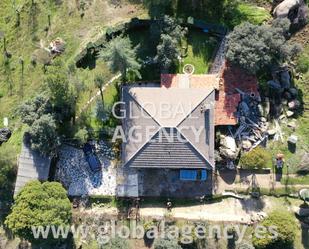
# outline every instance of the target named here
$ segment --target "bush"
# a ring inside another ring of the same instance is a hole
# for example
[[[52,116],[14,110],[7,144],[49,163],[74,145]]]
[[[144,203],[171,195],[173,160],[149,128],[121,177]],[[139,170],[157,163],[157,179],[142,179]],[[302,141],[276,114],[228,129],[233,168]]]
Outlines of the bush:
[[[85,127],[80,129],[75,133],[74,138],[75,139],[76,139],[79,144],[82,145],[86,143],[89,138],[89,134],[87,129]]]
[[[257,147],[247,153],[243,154],[240,160],[240,165],[241,163],[242,168],[247,169],[253,169],[257,168],[260,169],[265,168],[269,160],[271,160],[271,157],[268,151],[265,149],[261,147]]]
[[[284,248],[286,249],[293,248],[293,245],[296,234],[297,228],[298,230],[297,224],[294,217],[290,213],[282,211],[273,211],[260,225],[264,226],[268,231],[258,238],[254,234],[253,239],[253,244],[256,249],[279,249]],[[275,228],[279,236],[273,236],[275,235],[269,232],[271,226]]]
[[[301,48],[299,44],[291,44],[286,41],[287,25],[287,19],[281,19],[279,21],[274,22],[272,26],[268,25],[262,25],[260,26],[251,24],[246,22],[236,27],[233,32],[230,33],[227,38],[227,49],[226,56],[228,61],[238,65],[249,72],[254,74],[270,67],[270,66],[280,64],[294,57],[300,52]]]
[[[127,241],[127,240],[120,238],[116,237],[116,238],[111,239],[108,244],[104,245],[104,248],[107,249],[129,249],[130,247]]]
[[[182,248],[178,243],[176,240],[160,239],[159,239],[155,241],[154,245],[154,249],[182,249]]]
[[[305,73],[309,71],[309,54],[303,53],[299,58],[298,60],[297,69],[300,72]]]
[[[26,184],[16,197],[15,202],[12,208],[12,212],[7,217],[5,223],[14,234],[35,244],[39,244],[43,242],[49,242],[51,243],[59,241],[59,239],[54,239],[50,236],[47,240],[40,238],[37,239],[33,237],[32,227],[53,225],[58,227],[61,226],[66,226],[70,224],[72,215],[71,208],[71,204],[67,196],[66,190],[62,186],[60,183],[54,182],[49,182],[41,183],[38,181],[33,181]]]
[[[38,151],[40,154],[48,156],[53,154],[56,150],[60,143],[56,129],[56,124],[53,118],[50,114],[46,114],[48,115],[44,115],[39,119],[34,121],[32,125],[29,129],[30,140],[31,146],[32,149]]]

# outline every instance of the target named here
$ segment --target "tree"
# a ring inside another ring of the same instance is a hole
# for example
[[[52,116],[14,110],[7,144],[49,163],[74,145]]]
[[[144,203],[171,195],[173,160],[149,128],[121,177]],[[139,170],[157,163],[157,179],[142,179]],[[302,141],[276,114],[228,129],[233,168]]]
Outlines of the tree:
[[[59,145],[59,140],[56,129],[56,125],[55,121],[51,115],[49,114],[45,114],[33,122],[29,129],[31,148],[39,152],[43,155],[49,156],[49,155],[53,154]]]
[[[255,148],[249,152],[246,153],[241,156],[240,161],[241,166],[246,169],[253,169],[257,168],[260,169],[265,168],[271,157],[268,151],[265,149],[261,147],[257,147]]]
[[[22,122],[30,126],[32,125],[35,120],[39,119],[42,115],[47,114],[52,112],[52,107],[49,98],[43,95],[38,95],[33,99],[29,100],[20,106],[19,110],[19,114],[21,118]]]
[[[154,249],[182,249],[182,248],[178,243],[176,240],[160,239],[159,239],[155,241],[154,245]]]
[[[172,11],[173,0],[146,0],[144,1],[143,1],[146,7],[148,8],[150,17],[154,19],[160,18],[161,17],[165,14],[172,14],[173,10]]]
[[[122,37],[118,36],[110,41],[105,48],[101,51],[100,56],[104,61],[106,61],[112,73],[116,73],[120,72],[124,81],[126,80],[127,71],[131,71],[135,74],[140,78],[141,76],[139,70],[141,66],[136,58],[136,48],[133,48],[130,40],[126,37]]]
[[[187,31],[187,29],[182,27],[176,19],[166,15],[165,16],[152,23],[150,27],[151,39],[156,46],[159,42],[162,34],[170,35],[173,38],[178,42],[176,43],[180,43],[182,38],[186,35]]]
[[[68,198],[65,190],[59,182],[47,182],[41,183],[38,181],[33,181],[26,184],[17,195],[11,212],[7,217],[5,223],[14,234],[35,244],[46,242],[52,243],[58,241],[50,236],[49,236],[47,240],[41,238],[35,239],[32,231],[32,227],[44,226],[42,227],[53,226],[57,227],[70,225],[72,213],[71,210],[71,204]]]
[[[167,71],[175,62],[180,55],[180,52],[178,46],[177,41],[170,36],[166,34],[162,34],[161,37],[161,42],[157,47],[157,54],[155,58],[155,61],[160,64],[161,68],[163,71]]]
[[[129,249],[130,247],[127,241],[127,240],[117,237],[116,238],[112,238],[109,242],[108,244],[104,245],[103,249]]]
[[[108,110],[106,109],[101,101],[97,101],[95,107],[94,111],[94,115],[97,120],[101,122],[103,122],[107,120],[109,115],[108,112]]]
[[[298,228],[294,217],[290,213],[283,211],[277,211],[272,212],[260,225],[266,228],[268,231],[263,234],[264,235],[260,236],[253,235],[253,244],[256,249],[279,249],[283,248],[288,249],[293,248],[293,243],[296,236],[296,232]],[[270,227],[276,228],[278,235],[276,236],[270,232]]]
[[[49,67],[46,75],[45,81],[50,99],[53,107],[53,111],[57,120],[61,122],[68,120],[75,115],[75,99],[72,88],[70,84],[68,79],[68,75],[64,65],[61,61],[55,61],[54,66]]]
[[[229,34],[227,38],[226,56],[228,61],[238,65],[253,74],[272,65],[277,65],[286,61],[294,57],[301,50],[300,45],[296,44],[290,44],[287,42],[285,37],[286,33],[286,19],[281,23],[275,22],[273,26],[267,25],[263,25],[259,26],[251,24],[247,22],[235,27],[234,31]]]
[[[103,106],[104,106],[104,102],[103,87],[107,82],[107,80],[103,74],[97,74],[99,75],[95,75],[94,82],[96,87],[99,89],[102,101]]]

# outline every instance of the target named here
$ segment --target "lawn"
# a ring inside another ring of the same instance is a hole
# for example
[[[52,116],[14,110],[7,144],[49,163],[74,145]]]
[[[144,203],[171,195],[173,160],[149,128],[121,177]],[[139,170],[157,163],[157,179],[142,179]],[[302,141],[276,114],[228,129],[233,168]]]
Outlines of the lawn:
[[[262,23],[271,19],[271,15],[270,14],[265,8],[256,6],[252,4],[246,3],[240,3],[235,10],[233,14],[233,18],[232,22],[233,26],[237,25],[243,21],[247,21],[253,24],[262,24]]]
[[[185,49],[183,60],[174,67],[170,68],[170,73],[183,73],[183,66],[186,64],[192,64],[195,68],[195,74],[202,74],[207,73],[211,64],[214,55],[214,51],[218,44],[218,40],[210,35],[198,30],[190,29],[187,35],[182,42],[182,45]],[[150,32],[148,29],[141,29],[139,30],[135,30],[127,34],[129,37],[134,47],[137,47],[137,54],[138,58],[141,62],[147,60],[147,58],[153,58],[156,54],[156,48],[153,44]],[[159,67],[153,64],[147,64],[141,68],[142,81],[156,81],[160,80],[160,71]],[[136,80],[135,78],[130,80]]]
[[[214,54],[216,48],[218,44],[218,40],[214,37],[200,31],[196,30],[190,30],[187,36],[187,42],[186,40],[187,48],[187,52],[185,57],[184,57],[182,62],[178,64],[177,71],[179,73],[183,73],[183,66],[187,64],[192,64],[195,69],[194,74],[202,74],[207,73],[211,64]]]
[[[132,5],[128,2],[124,2],[121,9],[118,10],[117,18],[110,12],[115,8],[104,0],[98,0],[95,4],[87,6],[82,19],[79,10],[75,2],[70,0],[58,1],[35,1],[35,5],[36,13],[31,8],[31,1],[25,0],[1,0],[0,7],[0,31],[4,32],[6,38],[7,50],[12,54],[7,65],[2,52],[0,58],[0,118],[1,124],[4,117],[9,117],[9,124],[12,129],[19,129],[18,117],[16,114],[17,107],[24,101],[35,96],[38,92],[42,91],[44,79],[44,72],[40,63],[35,66],[31,65],[31,58],[34,51],[39,47],[41,43],[47,46],[49,42],[57,37],[61,37],[66,43],[66,49],[61,58],[67,66],[72,64],[76,55],[87,42],[97,35],[105,30],[107,26],[123,21],[127,21],[132,17],[143,15],[146,11],[138,5]],[[96,73],[107,74],[107,65],[100,60],[94,69],[74,69],[71,78],[73,85],[81,88],[82,93],[78,100],[78,108],[84,105],[88,99],[90,92],[96,90],[93,82],[93,78]],[[22,97],[20,91],[21,85],[21,69],[20,58],[24,59],[24,76],[23,95]],[[16,26],[16,13],[13,3],[20,9],[20,25]],[[12,94],[9,93],[9,82],[12,82]],[[51,18],[51,26],[48,28],[48,14]],[[3,50],[3,40],[1,37],[0,44],[0,49]],[[128,14],[128,9],[135,9]],[[63,2],[58,5],[55,2]]]

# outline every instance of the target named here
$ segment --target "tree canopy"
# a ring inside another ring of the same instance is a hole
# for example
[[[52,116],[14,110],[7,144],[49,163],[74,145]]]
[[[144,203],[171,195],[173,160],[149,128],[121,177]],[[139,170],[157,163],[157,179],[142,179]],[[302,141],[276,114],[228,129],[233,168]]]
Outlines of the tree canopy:
[[[111,40],[103,50],[101,51],[100,56],[104,61],[106,61],[112,73],[116,73],[121,72],[123,80],[126,80],[127,71],[131,71],[135,74],[140,78],[141,76],[139,70],[141,66],[136,58],[136,49],[132,47],[130,39],[126,37],[122,37],[118,36]]]
[[[47,182],[41,183],[38,181],[33,181],[26,184],[17,195],[13,206],[12,207],[12,211],[7,217],[5,223],[14,234],[33,243],[41,243],[43,239],[35,239],[31,227],[46,226],[50,225],[59,226],[65,226],[70,224],[72,215],[71,208],[71,204],[68,198],[65,190],[59,182]],[[48,241],[53,242],[53,238],[49,238]]]
[[[171,37],[172,36],[166,34],[162,34],[161,37],[161,42],[157,47],[157,54],[155,58],[155,61],[161,66],[162,70],[167,70],[175,63],[176,59],[180,56],[180,52],[179,50],[177,41]]]
[[[227,59],[234,64],[236,64],[253,74],[257,73],[259,71],[268,67],[282,63],[298,54],[301,49],[300,45],[296,44],[290,44],[286,39],[287,29],[289,26],[287,20],[284,19],[279,21],[274,22],[272,26],[268,25],[263,25],[259,26],[251,24],[247,22],[235,27],[234,31],[229,34],[227,38],[226,55]]]
[[[256,249],[268,249],[270,248],[275,249],[279,249],[283,248],[288,249],[293,248],[294,240],[296,236],[297,226],[295,219],[290,213],[283,211],[277,211],[272,212],[260,225],[268,229],[268,231],[263,236],[259,236],[260,238],[254,235],[253,238],[253,244]],[[269,231],[271,226],[275,227],[278,234],[278,236],[273,236]]]
[[[61,61],[56,61],[53,65],[49,67],[46,74],[45,81],[47,88],[49,97],[53,107],[53,112],[57,120],[61,122],[68,120],[75,115],[75,99],[73,90],[68,79],[68,75],[64,65]]]
[[[59,140],[58,135],[56,129],[56,125],[55,121],[51,115],[49,114],[45,114],[38,119],[34,121],[32,125],[29,128],[29,132],[30,138],[31,148],[39,152],[43,155],[51,155],[56,149],[59,145]]]
[[[52,112],[52,107],[49,98],[43,95],[38,95],[33,99],[29,100],[20,106],[19,111],[19,112],[22,122],[30,126],[32,125],[35,120],[39,119],[42,115],[47,114]]]

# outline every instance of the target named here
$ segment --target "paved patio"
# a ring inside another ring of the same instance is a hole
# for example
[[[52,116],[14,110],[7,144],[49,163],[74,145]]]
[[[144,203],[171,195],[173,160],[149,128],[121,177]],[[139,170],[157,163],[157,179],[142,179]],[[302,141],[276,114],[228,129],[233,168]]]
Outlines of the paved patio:
[[[167,169],[138,169],[139,185],[139,196],[163,197],[186,198],[196,198],[212,194],[212,176],[210,172],[208,172],[208,179],[205,181],[186,181],[180,180],[180,174],[179,170]]]

